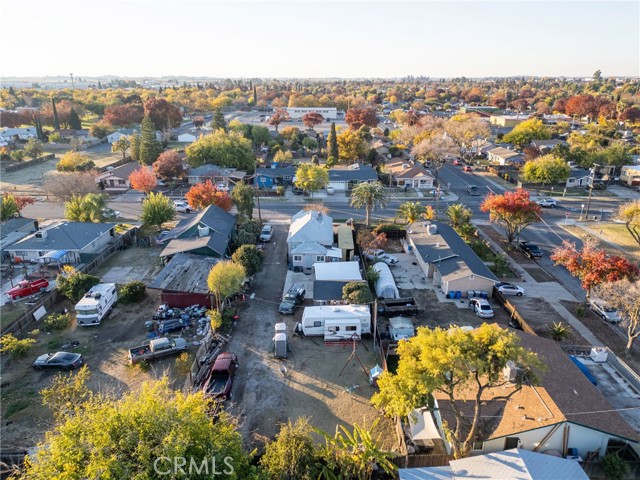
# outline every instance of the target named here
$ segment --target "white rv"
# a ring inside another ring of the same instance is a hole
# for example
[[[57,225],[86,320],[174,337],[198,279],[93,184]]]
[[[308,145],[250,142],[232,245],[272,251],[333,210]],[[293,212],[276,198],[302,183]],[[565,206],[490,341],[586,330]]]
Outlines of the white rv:
[[[104,317],[107,315],[117,300],[117,292],[115,283],[108,283],[106,284],[98,284],[91,288],[75,306],[76,319],[78,326],[88,326],[99,325]]]
[[[347,340],[352,338],[354,334],[359,336],[371,333],[371,316],[369,307],[365,305],[342,305],[340,306],[322,306],[306,307],[303,314],[300,328],[305,335],[310,336],[324,336],[325,340],[329,341],[334,340]]]

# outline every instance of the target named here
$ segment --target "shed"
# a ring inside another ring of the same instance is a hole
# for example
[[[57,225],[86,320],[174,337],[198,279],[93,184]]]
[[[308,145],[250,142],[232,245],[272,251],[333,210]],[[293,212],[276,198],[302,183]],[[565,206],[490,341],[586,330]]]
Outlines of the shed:
[[[314,263],[315,277],[316,280],[325,281],[340,281],[345,282],[356,281],[360,281],[363,279],[360,271],[359,263],[355,261],[350,262],[338,262],[318,263]]]
[[[392,274],[387,264],[383,262],[378,262],[373,265],[374,270],[379,273],[379,278],[375,286],[377,298],[399,298],[400,296],[399,292]]]
[[[406,339],[415,336],[415,329],[413,323],[409,318],[403,317],[394,317],[389,319],[389,333],[392,338],[397,341],[397,340]]]
[[[219,259],[180,252],[175,254],[172,258],[149,286],[152,289],[160,290],[162,302],[172,307],[185,307],[196,304],[204,305],[209,309],[212,305],[207,280],[208,274],[212,266],[216,264]]]
[[[353,257],[354,248],[353,230],[351,226],[346,225],[342,225],[337,228],[338,246],[342,251],[342,260],[346,261],[350,261]]]

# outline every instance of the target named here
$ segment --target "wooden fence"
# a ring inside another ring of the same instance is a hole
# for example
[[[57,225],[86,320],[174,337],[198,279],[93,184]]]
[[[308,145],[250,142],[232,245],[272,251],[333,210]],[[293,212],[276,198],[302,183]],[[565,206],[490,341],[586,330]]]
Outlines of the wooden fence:
[[[52,159],[55,159],[55,154],[50,154],[43,156],[33,160],[21,162],[16,164],[5,167],[5,172],[12,172],[31,167],[31,166],[40,164]]]
[[[525,332],[537,336],[537,334],[517,310],[516,306],[507,300],[506,297],[495,288],[494,287],[493,294],[493,299],[503,307],[507,312],[510,316],[510,322],[516,324]]]

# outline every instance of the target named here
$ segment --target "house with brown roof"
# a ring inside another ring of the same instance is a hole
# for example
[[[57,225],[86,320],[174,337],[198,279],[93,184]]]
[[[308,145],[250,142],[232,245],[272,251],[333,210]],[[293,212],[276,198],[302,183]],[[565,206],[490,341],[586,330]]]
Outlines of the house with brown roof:
[[[482,397],[483,403],[499,398],[483,407],[479,433],[471,454],[482,454],[517,448],[543,453],[555,450],[565,457],[570,456],[580,461],[598,455],[602,457],[612,449],[623,449],[640,460],[640,435],[620,413],[639,408],[637,400],[631,393],[628,399],[629,408],[620,408],[620,402],[609,401],[611,394],[604,395],[578,365],[596,362],[596,358],[571,358],[555,341],[518,331],[522,346],[538,355],[548,369],[542,373],[539,385],[523,385],[519,391],[515,383],[509,383],[486,391]],[[444,422],[455,425],[448,397],[438,392],[434,392],[436,405],[433,414],[440,431]],[[456,402],[458,406],[472,418],[475,399],[470,391],[460,393],[462,402]],[[505,380],[515,380],[519,371],[515,365],[503,371]]]
[[[400,187],[405,187],[417,189],[428,189],[433,188],[435,179],[423,166],[418,163],[398,158],[394,158],[385,164],[384,170],[391,175],[395,184]]]
[[[524,163],[524,157],[519,153],[513,150],[507,148],[501,147],[496,147],[486,152],[487,159],[491,162],[501,165],[516,164],[520,164]]]
[[[130,189],[129,175],[134,171],[143,167],[137,162],[132,161],[120,166],[113,168],[109,168],[96,176],[96,181],[105,192],[124,192]]]

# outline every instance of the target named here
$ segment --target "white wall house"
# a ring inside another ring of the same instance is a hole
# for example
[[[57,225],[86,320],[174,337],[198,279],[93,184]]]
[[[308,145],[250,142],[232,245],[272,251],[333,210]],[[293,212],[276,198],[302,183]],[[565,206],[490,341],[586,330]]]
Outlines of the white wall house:
[[[286,109],[291,119],[297,120],[302,118],[305,114],[309,113],[314,112],[318,113],[322,115],[326,121],[333,120],[337,119],[337,109],[328,107],[287,107]]]
[[[189,143],[196,142],[197,138],[194,134],[190,133],[183,133],[179,135],[178,136],[178,142]]]
[[[328,255],[338,249],[333,249],[333,222],[332,218],[321,212],[310,210],[312,211],[300,211],[292,217],[287,240],[288,248],[289,266],[295,269],[310,269],[316,263],[326,262]],[[341,252],[336,254],[340,258]]]
[[[37,138],[37,133],[35,127],[26,127],[22,128],[4,128],[0,129],[0,140],[7,142],[12,142],[20,140],[26,141],[30,138]]]

